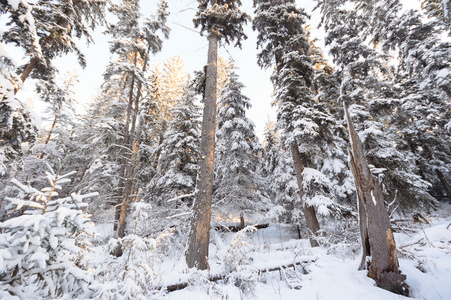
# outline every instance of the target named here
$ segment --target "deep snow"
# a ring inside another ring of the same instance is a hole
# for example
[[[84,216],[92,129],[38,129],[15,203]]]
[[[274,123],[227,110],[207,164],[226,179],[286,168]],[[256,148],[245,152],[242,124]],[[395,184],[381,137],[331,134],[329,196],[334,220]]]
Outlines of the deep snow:
[[[356,222],[344,223],[327,220],[322,225],[329,233],[319,248],[311,248],[307,239],[297,239],[297,233],[290,225],[274,224],[261,230],[235,233],[212,231],[210,250],[210,270],[201,272],[187,269],[183,256],[166,255],[154,261],[151,267],[155,275],[150,285],[158,287],[189,281],[188,288],[168,293],[161,291],[154,293],[153,299],[285,299],[344,299],[348,300],[359,299],[377,300],[410,299],[376,287],[374,281],[366,276],[366,271],[358,271],[361,249],[358,239],[358,230]],[[398,222],[394,228],[401,272],[406,275],[411,297],[417,299],[451,299],[451,227],[446,228],[451,222],[451,205],[443,204],[434,215],[428,217],[431,224],[407,222]],[[292,263],[314,260],[297,267],[295,272],[291,267],[283,271],[261,272],[256,271]],[[232,274],[226,280],[210,282],[205,278],[220,274]],[[107,236],[111,228],[100,224],[97,229]],[[236,286],[241,284],[241,289]]]

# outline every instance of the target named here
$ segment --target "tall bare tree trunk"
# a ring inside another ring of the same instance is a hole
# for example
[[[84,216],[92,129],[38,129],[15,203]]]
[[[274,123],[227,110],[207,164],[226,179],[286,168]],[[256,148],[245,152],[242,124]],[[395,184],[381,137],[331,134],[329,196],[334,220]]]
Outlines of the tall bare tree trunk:
[[[130,153],[131,149],[127,147],[129,145],[130,133],[130,126],[132,109],[133,101],[133,93],[135,81],[135,77],[134,72],[132,75],[130,87],[128,103],[126,113],[126,120],[124,128],[124,140],[123,144],[124,146],[120,151],[120,162],[119,179],[117,192],[116,197],[119,199],[115,207],[115,215],[114,229],[117,233],[120,221],[123,203],[123,197],[125,193],[126,172],[127,168],[127,161],[131,155]],[[137,54],[135,54],[134,59],[134,65],[136,68],[137,60]],[[124,154],[124,147],[127,152]]]
[[[131,126],[127,141],[126,148],[130,153],[129,155],[130,161],[129,161],[125,170],[125,177],[126,179],[121,207],[121,211],[119,215],[119,218],[117,230],[117,236],[121,238],[125,236],[125,229],[127,212],[127,208],[130,196],[132,194],[135,169],[136,158],[138,154],[139,146],[138,136],[136,128],[138,112],[139,112],[139,104],[141,93],[142,86],[142,82],[139,80],[137,88],[137,93],[133,101],[133,113],[131,119]],[[147,71],[146,70],[148,59],[148,52],[144,58],[143,72]],[[133,74],[132,87],[130,95],[130,101],[133,97],[133,89],[135,78]],[[136,64],[136,59],[137,53],[135,56],[135,66]]]
[[[317,247],[319,246],[318,242],[315,238],[317,235],[320,229],[319,223],[316,214],[314,207],[310,206],[303,202],[303,209],[307,225],[310,243],[312,247]],[[303,178],[302,174],[304,170],[304,168],[297,144],[293,143],[291,146],[291,151],[294,163],[296,174],[297,181],[299,189],[299,197],[302,199],[304,195],[303,182]]]
[[[200,167],[198,172],[197,189],[191,222],[191,226],[186,257],[187,264],[189,268],[196,267],[200,270],[204,270],[208,268],[208,253],[210,234],[211,212],[211,206],[213,187],[213,173],[215,142],[216,116],[216,101],[217,67],[218,33],[214,30],[209,37],[208,64],[207,69],[205,94],[200,151],[201,153]]]
[[[370,172],[361,141],[355,129],[346,106],[344,106],[345,113],[348,125],[351,146],[350,157],[350,164],[354,176],[359,199],[359,215],[364,217],[366,215],[367,228],[363,227],[361,232],[364,248],[369,245],[368,255],[371,253],[371,261],[369,267],[368,276],[374,279],[379,287],[400,294],[407,294],[405,287],[404,281],[406,277],[400,273],[396,250],[396,246],[387,210],[384,203],[384,199],[382,189],[380,185]],[[367,231],[368,241],[366,238],[365,228]]]

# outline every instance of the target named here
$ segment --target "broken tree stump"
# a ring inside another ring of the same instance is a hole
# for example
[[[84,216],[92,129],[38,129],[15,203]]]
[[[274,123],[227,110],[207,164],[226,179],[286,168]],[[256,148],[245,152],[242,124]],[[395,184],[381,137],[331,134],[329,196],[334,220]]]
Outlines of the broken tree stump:
[[[374,178],[369,169],[363,146],[358,134],[354,126],[346,106],[343,102],[346,121],[347,121],[349,137],[351,149],[349,149],[349,163],[354,177],[357,192],[359,215],[361,220],[360,223],[363,251],[362,263],[364,263],[367,255],[372,257],[368,269],[368,277],[374,279],[379,287],[403,295],[408,295],[408,291],[404,282],[407,277],[400,272],[397,256],[395,240],[393,234],[387,209],[384,202],[384,197],[382,189],[378,181]]]

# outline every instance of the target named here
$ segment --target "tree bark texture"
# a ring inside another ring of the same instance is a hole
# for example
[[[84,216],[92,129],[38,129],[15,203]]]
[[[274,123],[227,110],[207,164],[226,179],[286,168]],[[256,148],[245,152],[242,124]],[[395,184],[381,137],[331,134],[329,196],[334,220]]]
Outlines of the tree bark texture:
[[[350,162],[355,180],[358,196],[361,200],[359,201],[359,216],[366,215],[367,229],[361,222],[362,228],[361,234],[365,239],[361,242],[366,244],[365,228],[368,232],[369,249],[368,253],[371,253],[371,260],[368,273],[369,277],[375,280],[378,286],[387,290],[401,294],[406,294],[404,286],[405,275],[400,274],[396,250],[396,245],[391,227],[388,213],[384,203],[384,199],[382,189],[380,185],[370,172],[361,141],[355,129],[346,106],[344,106],[345,114],[347,121],[351,147],[351,153]]]
[[[363,192],[361,189],[361,184],[356,181],[360,178],[356,176],[357,172],[357,169],[355,164],[354,159],[350,150],[348,150],[350,159],[349,160],[350,167],[354,176],[356,182],[357,198],[359,218],[359,223],[361,239],[362,247],[362,257],[359,269],[360,270],[366,269],[365,268],[366,257],[371,256],[370,249],[368,233],[368,222],[366,212],[366,205],[364,201],[363,202],[364,196]]]
[[[314,207],[303,203],[303,209],[308,231],[310,243],[312,247],[317,247],[319,246],[318,242],[315,238],[320,230],[319,222],[318,221]],[[299,197],[302,199],[304,195],[303,184],[303,177],[302,175],[304,168],[297,144],[291,144],[291,149],[296,175],[298,185],[299,189]]]
[[[204,270],[208,268],[208,252],[210,235],[211,211],[211,206],[213,187],[213,174],[216,121],[216,101],[217,67],[218,33],[213,31],[209,37],[208,63],[207,70],[205,94],[200,151],[201,155],[200,164],[197,181],[197,188],[188,243],[188,248],[186,254],[186,260],[189,268],[196,267],[200,270]]]

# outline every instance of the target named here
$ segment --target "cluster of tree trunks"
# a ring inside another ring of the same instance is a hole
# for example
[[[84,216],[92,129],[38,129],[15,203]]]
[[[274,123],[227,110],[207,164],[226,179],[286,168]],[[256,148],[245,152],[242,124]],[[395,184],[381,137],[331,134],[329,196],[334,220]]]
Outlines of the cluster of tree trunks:
[[[370,172],[361,141],[355,129],[346,106],[344,105],[345,114],[347,122],[351,147],[349,151],[349,164],[354,176],[357,190],[360,228],[363,250],[362,258],[360,269],[368,267],[368,276],[376,281],[377,285],[380,287],[399,294],[408,294],[405,282],[406,276],[400,273],[396,246],[387,209],[384,202],[384,198],[382,189],[380,185]],[[366,260],[369,255],[371,259],[366,267]]]

